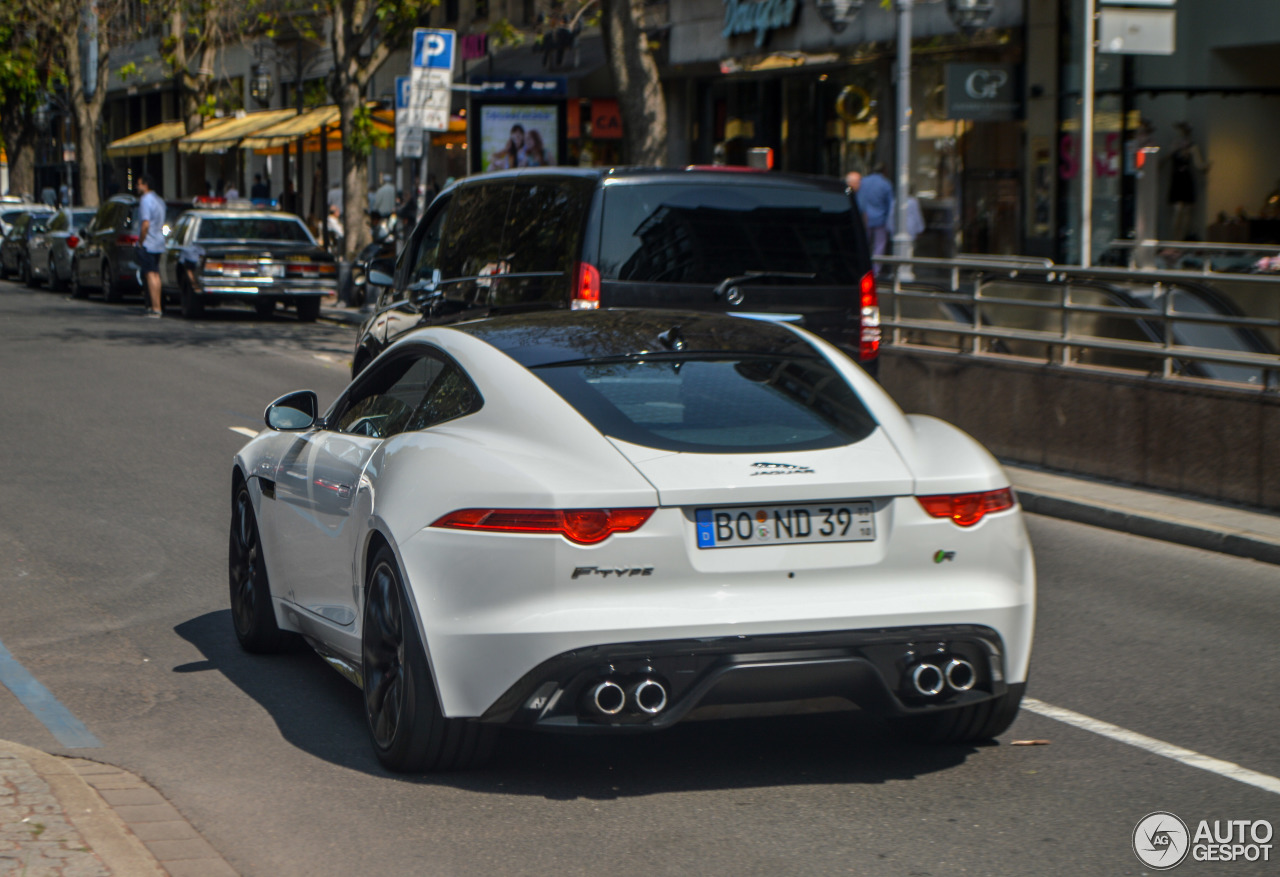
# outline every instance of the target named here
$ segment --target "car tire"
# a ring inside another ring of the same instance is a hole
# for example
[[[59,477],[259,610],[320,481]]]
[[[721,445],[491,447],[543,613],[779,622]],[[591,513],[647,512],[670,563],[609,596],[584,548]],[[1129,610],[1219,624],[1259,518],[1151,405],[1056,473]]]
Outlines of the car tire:
[[[73,264],[69,281],[70,294],[73,299],[84,299],[88,297],[88,290],[80,282],[78,271]]]
[[[936,712],[928,715],[897,719],[893,723],[895,730],[904,736],[917,742],[934,743],[975,743],[989,740],[1006,731],[1017,717],[1026,684],[1011,685],[1005,694],[980,703]]]
[[[42,284],[42,280],[36,275],[31,265],[29,256],[25,264],[26,266],[24,281],[27,287],[33,289],[37,288]]]
[[[58,274],[55,261],[51,258],[49,261],[49,272],[48,283],[50,290],[60,292],[66,290],[69,284],[69,278],[63,278]]]
[[[9,271],[4,262],[2,258],[0,258],[0,280],[8,279]]]
[[[306,323],[315,322],[319,316],[321,304],[321,299],[317,296],[308,297],[295,299],[295,305],[298,321]]]
[[[18,263],[18,269],[17,273],[19,282],[29,286],[31,285],[31,276],[29,260],[19,258]]]
[[[109,264],[103,267],[100,279],[100,288],[105,302],[112,303],[117,303],[121,301],[122,294],[118,286],[113,280],[113,271]]]
[[[204,301],[196,295],[189,285],[184,283],[180,290],[180,306],[182,318],[189,320],[196,320],[202,318],[204,313]]]
[[[461,770],[478,766],[490,757],[497,732],[496,726],[443,716],[415,618],[409,605],[393,552],[384,545],[373,557],[368,571],[362,626],[362,668],[365,715],[376,756],[385,768],[398,772]]]
[[[274,313],[276,305],[275,300],[269,297],[256,297],[253,302],[255,311],[258,317],[262,319],[268,319],[272,317]]]
[[[228,562],[231,610],[233,624],[237,639],[244,650],[251,653],[276,653],[284,650],[293,640],[293,634],[280,630],[275,617],[260,536],[247,483],[238,477],[233,493]]]

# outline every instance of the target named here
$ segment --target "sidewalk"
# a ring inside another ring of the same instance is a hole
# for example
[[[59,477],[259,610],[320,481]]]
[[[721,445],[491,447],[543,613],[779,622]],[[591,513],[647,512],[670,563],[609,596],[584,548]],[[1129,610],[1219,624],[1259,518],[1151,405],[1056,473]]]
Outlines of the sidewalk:
[[[0,877],[164,877],[236,877],[233,870],[172,805],[140,778],[109,765],[73,758],[59,758],[10,742],[0,741]],[[1006,464],[1006,469],[1027,511],[1280,565],[1280,516]]]

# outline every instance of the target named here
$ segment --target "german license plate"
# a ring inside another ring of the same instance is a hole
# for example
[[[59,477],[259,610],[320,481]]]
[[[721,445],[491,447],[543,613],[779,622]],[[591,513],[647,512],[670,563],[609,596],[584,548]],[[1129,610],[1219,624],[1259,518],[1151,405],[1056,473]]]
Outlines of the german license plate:
[[[704,549],[807,543],[875,541],[875,522],[872,502],[837,501],[805,505],[772,506],[768,505],[697,509],[695,513],[698,547]]]

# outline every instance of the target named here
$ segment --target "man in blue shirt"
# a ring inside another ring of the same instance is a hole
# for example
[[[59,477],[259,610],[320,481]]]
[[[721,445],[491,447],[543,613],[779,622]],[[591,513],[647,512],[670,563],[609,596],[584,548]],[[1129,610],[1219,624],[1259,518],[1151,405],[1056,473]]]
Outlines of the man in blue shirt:
[[[888,244],[892,230],[895,205],[893,186],[884,173],[885,168],[883,163],[876,163],[873,167],[872,173],[863,177],[857,192],[857,202],[865,223],[870,241],[873,256],[883,255],[887,252]],[[877,277],[881,269],[878,263],[874,268]]]
[[[163,230],[166,209],[163,200],[153,190],[153,183],[149,174],[142,174],[138,179],[137,187],[140,194],[139,215],[141,221],[137,254],[137,262],[145,283],[148,299],[146,316],[156,318],[162,316],[161,281],[159,270],[159,257],[163,252],[165,244]]]

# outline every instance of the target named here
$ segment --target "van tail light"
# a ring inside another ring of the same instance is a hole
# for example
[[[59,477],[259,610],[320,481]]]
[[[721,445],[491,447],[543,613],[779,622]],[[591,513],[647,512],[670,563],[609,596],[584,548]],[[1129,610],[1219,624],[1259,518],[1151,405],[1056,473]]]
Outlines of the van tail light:
[[[75,235],[69,235],[66,240],[67,246],[71,249],[75,249],[78,245],[80,241],[79,237]]]
[[[139,242],[139,236],[132,234],[119,234],[116,239],[116,244],[119,246],[137,246]]]
[[[453,512],[442,517],[433,523],[431,527],[493,532],[558,534],[577,544],[594,544],[604,540],[614,533],[632,532],[642,526],[653,513],[654,508],[627,508],[623,509],[583,509],[561,510],[527,509],[466,509]]]
[[[966,527],[976,524],[987,514],[1006,510],[1015,506],[1015,499],[1011,487],[986,492],[925,496],[917,497],[918,501],[929,515],[939,518],[950,518],[957,526]]]
[[[869,271],[862,277],[860,285],[860,331],[859,360],[866,361],[877,357],[881,341],[881,320],[876,283],[874,273]]]
[[[571,303],[571,310],[586,310],[599,308],[600,302],[600,274],[597,268],[585,261],[579,264],[573,299]]]

